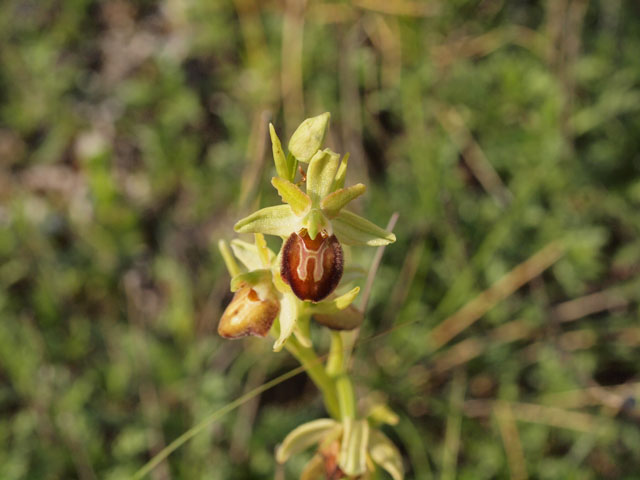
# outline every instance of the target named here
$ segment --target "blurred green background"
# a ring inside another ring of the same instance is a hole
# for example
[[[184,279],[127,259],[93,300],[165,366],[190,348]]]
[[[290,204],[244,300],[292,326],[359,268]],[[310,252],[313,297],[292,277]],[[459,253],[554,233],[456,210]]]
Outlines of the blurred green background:
[[[266,128],[272,120],[284,142],[303,117],[331,111],[330,148],[353,155],[347,183],[364,182],[370,187],[358,210],[382,226],[398,211],[397,242],[385,251],[352,367],[360,399],[385,398],[401,419],[397,428],[386,430],[402,450],[410,479],[640,478],[640,412],[634,400],[640,391],[640,235],[640,5],[634,0],[395,0],[314,1],[256,0],[3,0],[0,4],[0,479],[123,479],[208,413],[297,364],[286,352],[272,355],[270,340],[223,341],[216,335],[217,321],[229,298],[227,273],[216,249],[217,239],[233,239],[232,223],[255,207],[279,201],[267,180],[274,174]],[[317,390],[303,374],[242,405],[168,458],[149,477],[159,479],[295,479],[308,454],[277,470],[272,450],[294,426],[325,415]],[[375,250],[354,252],[354,260],[368,268]],[[312,332],[319,345],[327,345],[326,331]]]

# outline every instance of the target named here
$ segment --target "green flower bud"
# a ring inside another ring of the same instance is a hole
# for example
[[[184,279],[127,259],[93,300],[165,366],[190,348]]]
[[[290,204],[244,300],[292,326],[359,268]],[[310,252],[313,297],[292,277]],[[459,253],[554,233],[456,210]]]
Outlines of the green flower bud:
[[[320,115],[306,119],[299,126],[293,134],[290,140],[288,147],[291,154],[300,162],[308,163],[311,158],[321,147],[324,141],[330,117],[330,113],[326,112]]]

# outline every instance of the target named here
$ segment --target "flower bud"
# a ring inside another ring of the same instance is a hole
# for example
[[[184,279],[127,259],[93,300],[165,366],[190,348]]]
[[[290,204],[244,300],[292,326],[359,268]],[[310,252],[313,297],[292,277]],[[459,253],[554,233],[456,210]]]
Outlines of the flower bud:
[[[314,316],[315,321],[322,325],[334,330],[352,330],[360,326],[363,322],[363,315],[364,314],[351,305],[346,308],[330,314],[314,313],[313,318]]]
[[[306,119],[299,126],[293,134],[288,145],[289,150],[294,157],[300,162],[308,163],[311,158],[321,147],[324,140],[330,117],[330,114],[327,112],[320,115]]]
[[[280,306],[276,295],[270,287],[265,285],[249,285],[245,284],[237,290],[232,300],[223,313],[218,328],[218,333],[225,338],[239,338],[250,335],[263,337],[267,335],[280,310]]]
[[[335,290],[343,274],[343,253],[342,248],[335,235],[329,236],[326,231],[322,231],[312,240],[305,228],[299,232],[291,234],[284,245],[282,252],[281,275],[284,281],[289,285],[296,296],[302,300],[308,300],[318,302],[325,298]]]

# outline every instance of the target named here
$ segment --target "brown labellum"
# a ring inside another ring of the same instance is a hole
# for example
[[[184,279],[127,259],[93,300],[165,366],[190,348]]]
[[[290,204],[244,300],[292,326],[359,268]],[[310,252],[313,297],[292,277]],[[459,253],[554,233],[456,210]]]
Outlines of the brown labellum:
[[[343,250],[335,235],[330,236],[324,231],[318,234],[315,239],[311,239],[305,228],[299,232],[291,234],[284,245],[281,266],[281,275],[284,281],[289,285],[296,296],[303,300],[318,302],[325,298],[335,290],[343,274]]]
[[[243,285],[236,293],[224,312],[219,323],[218,332],[224,338],[239,338],[251,335],[265,337],[268,333],[280,309],[277,297],[269,287]]]

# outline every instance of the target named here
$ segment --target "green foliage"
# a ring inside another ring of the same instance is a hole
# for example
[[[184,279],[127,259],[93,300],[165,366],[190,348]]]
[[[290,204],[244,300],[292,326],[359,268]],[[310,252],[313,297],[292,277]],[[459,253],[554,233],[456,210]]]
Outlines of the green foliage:
[[[401,420],[388,436],[402,451],[408,478],[438,478],[457,444],[457,461],[444,472],[457,478],[509,478],[520,454],[530,478],[632,478],[640,470],[636,405],[639,356],[640,177],[637,164],[640,147],[640,13],[635,2],[366,1],[308,2],[302,23],[293,2],[76,0],[71,2],[7,0],[0,3],[0,479],[79,478],[129,479],[148,459],[207,415],[254,387],[296,366],[288,353],[271,354],[271,341],[224,342],[214,333],[227,301],[229,277],[216,247],[219,238],[229,239],[234,220],[280,200],[268,181],[272,177],[268,125],[271,120],[284,143],[304,117],[333,112],[324,143],[333,150],[352,153],[346,186],[367,183],[368,194],[348,207],[382,226],[398,210],[395,247],[387,249],[375,282],[352,368],[363,397],[383,395]],[[327,415],[311,381],[298,375],[220,419],[160,464],[158,478],[273,479],[275,447],[295,426]],[[445,342],[437,326],[553,241],[564,251],[549,268],[504,297],[492,297],[490,308]],[[370,266],[373,248],[351,254],[351,265]],[[294,478],[306,461],[300,457],[286,467],[285,478]],[[460,383],[462,402],[452,402],[452,379]],[[623,389],[593,390],[594,382],[605,386],[626,384]],[[517,444],[504,436],[516,425]],[[514,422],[494,401],[509,405]],[[319,328],[310,334],[328,345]]]

